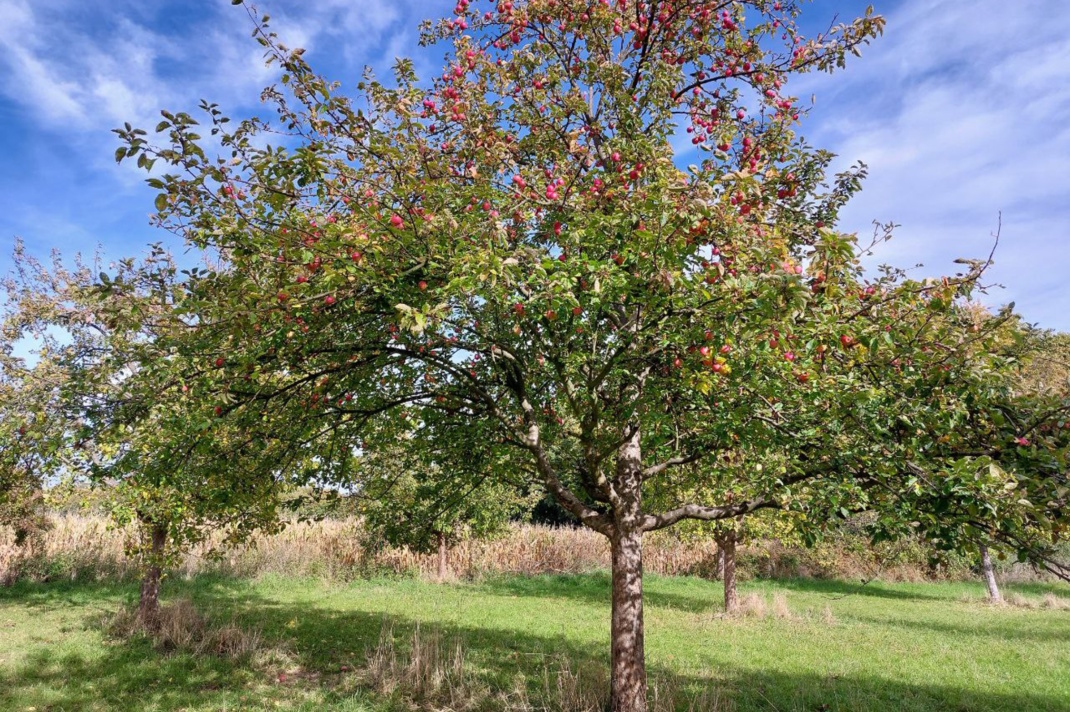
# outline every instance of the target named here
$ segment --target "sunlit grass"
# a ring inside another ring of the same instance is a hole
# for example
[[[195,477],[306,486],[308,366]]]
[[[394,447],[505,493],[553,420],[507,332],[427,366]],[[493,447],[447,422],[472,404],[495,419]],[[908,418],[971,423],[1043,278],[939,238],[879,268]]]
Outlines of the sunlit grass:
[[[255,581],[206,577],[167,581],[166,597],[187,598],[212,618],[259,631],[264,651],[235,658],[158,651],[144,638],[118,640],[105,633],[105,620],[137,593],[133,585],[87,584],[20,585],[0,592],[0,710],[81,710],[388,709],[363,688],[359,674],[388,619],[402,640],[415,624],[462,641],[466,666],[487,689],[506,690],[527,686],[536,694],[546,674],[567,659],[572,669],[600,669],[608,655],[608,578],[603,574],[547,577],[511,577],[448,585],[385,579],[331,585],[320,580],[267,577]],[[1070,709],[1070,612],[1059,608],[1070,599],[1070,587],[1022,584],[1011,591],[1037,607],[985,605],[980,584],[854,584],[806,581],[745,583],[751,615],[729,619],[721,617],[719,585],[699,579],[649,577],[647,588],[647,654],[652,674],[672,678],[692,696],[704,689],[718,691],[723,710],[791,710],[1005,710],[1018,712]]]

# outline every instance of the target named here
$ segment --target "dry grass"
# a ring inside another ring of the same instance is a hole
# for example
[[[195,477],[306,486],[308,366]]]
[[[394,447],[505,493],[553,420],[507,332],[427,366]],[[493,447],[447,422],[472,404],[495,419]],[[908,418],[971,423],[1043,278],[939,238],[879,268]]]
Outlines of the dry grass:
[[[363,674],[365,682],[380,695],[403,701],[419,709],[470,711],[485,705],[491,697],[491,692],[466,670],[464,649],[459,639],[444,642],[439,631],[424,632],[418,624],[414,629],[407,650],[399,650],[392,622],[384,621],[378,644],[369,655]]]
[[[536,703],[527,702],[527,706],[508,709],[520,709],[531,712],[602,712],[608,708],[608,694],[609,686],[608,671],[604,666],[594,664],[574,669],[567,658],[561,657],[552,669],[549,665],[544,670],[543,685],[541,699]],[[648,701],[650,712],[675,712],[682,709],[692,712],[726,712],[732,709],[731,703],[722,697],[718,690],[708,687],[697,693],[689,693],[676,678],[669,676],[654,676],[649,680]]]
[[[791,619],[794,617],[788,605],[785,595],[781,593],[776,593],[772,596],[769,610],[773,617],[780,619]]]
[[[356,519],[293,523],[278,534],[257,536],[242,549],[222,549],[216,540],[189,552],[171,572],[187,578],[204,572],[249,577],[274,573],[345,581],[370,574],[415,575],[434,581],[437,569],[436,555],[417,554],[407,549],[378,546],[371,542]],[[130,579],[138,576],[137,565],[125,555],[130,532],[112,528],[104,517],[63,514],[51,517],[51,527],[41,536],[29,554],[14,545],[11,531],[0,528],[0,584],[20,580],[77,580]],[[924,567],[925,551],[915,546],[873,550],[857,539],[828,541],[811,550],[785,546],[775,541],[756,542],[742,549],[739,562],[741,577],[758,576],[768,578],[810,577],[848,580],[878,578],[887,582],[973,578],[968,566],[932,571]],[[448,550],[450,576],[471,581],[488,574],[573,574],[607,569],[610,562],[607,540],[590,530],[522,524],[512,526],[504,536],[490,541],[464,541]],[[681,540],[670,530],[649,535],[644,543],[644,570],[658,575],[698,575],[713,579],[716,567],[714,546]],[[1036,580],[1029,570],[1009,568],[999,574],[1002,581]]]
[[[243,658],[262,655],[265,650],[260,632],[247,630],[231,624],[220,625],[211,621],[201,614],[189,599],[179,599],[160,607],[158,618],[158,629],[147,631],[138,617],[136,607],[125,607],[110,615],[105,622],[105,628],[112,637],[124,639],[144,635],[150,637],[155,648],[164,652],[184,652],[196,655],[208,655],[227,658]]]
[[[294,523],[278,534],[255,536],[247,547],[211,555],[219,543],[211,541],[191,551],[178,564],[171,575],[190,577],[204,572],[249,577],[270,573],[347,580],[369,573],[411,575],[434,579],[437,571],[436,555],[422,555],[404,548],[372,547],[358,521],[350,519]],[[589,530],[517,524],[503,537],[489,541],[463,541],[448,551],[448,565],[452,575],[470,580],[488,574],[584,573],[609,567],[609,551],[606,539]],[[128,579],[137,577],[137,566],[125,555],[129,532],[111,527],[105,518],[62,514],[53,518],[53,526],[32,558],[24,557],[6,534],[0,529],[0,577],[42,580]],[[664,575],[696,573],[712,566],[712,550],[690,545],[669,536],[649,536],[643,564],[647,571]]]
[[[738,609],[730,615],[737,617],[763,619],[769,617],[784,620],[794,620],[796,617],[791,610],[784,594],[777,592],[767,599],[762,593],[753,592],[745,595],[740,599]]]
[[[1039,598],[1026,597],[1016,593],[1012,593],[1004,598],[1003,604],[1008,606],[1021,608],[1066,611],[1070,611],[1070,599],[1060,597],[1052,593],[1048,593]]]
[[[437,711],[536,712],[603,712],[608,706],[609,674],[604,664],[590,663],[574,667],[567,657],[561,656],[543,667],[537,689],[531,690],[523,677],[518,677],[510,690],[494,690],[467,669],[464,647],[459,639],[444,640],[439,631],[422,629],[418,624],[409,637],[407,647],[400,647],[392,621],[384,620],[378,643],[370,653],[361,675],[362,681],[381,695],[412,709]],[[673,677],[658,676],[650,678],[649,703],[651,712],[675,712],[684,708],[690,712],[727,712],[733,708],[716,690],[707,687],[698,693],[688,693]]]
[[[0,580],[11,582],[19,578],[27,578],[35,580],[125,578],[136,574],[134,565],[125,554],[125,536],[109,527],[109,521],[102,517],[62,516],[52,517],[50,527],[35,543],[32,551],[27,552],[16,546],[11,532],[0,529]]]

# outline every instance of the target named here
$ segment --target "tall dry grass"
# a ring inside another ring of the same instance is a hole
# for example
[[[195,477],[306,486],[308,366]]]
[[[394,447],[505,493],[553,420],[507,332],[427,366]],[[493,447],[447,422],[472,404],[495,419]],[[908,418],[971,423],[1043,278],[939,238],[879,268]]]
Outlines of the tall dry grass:
[[[598,663],[576,663],[563,656],[546,662],[533,685],[521,675],[516,678],[511,689],[494,689],[480,679],[467,664],[464,646],[458,637],[446,641],[438,630],[414,628],[406,644],[395,635],[394,624],[388,619],[383,622],[378,644],[369,652],[367,661],[360,673],[362,681],[381,695],[401,704],[405,708],[444,712],[599,712],[608,708],[609,680],[606,667]],[[651,712],[675,712],[683,708],[690,712],[729,712],[735,708],[716,688],[708,686],[697,691],[687,689],[678,678],[662,673],[653,673],[650,678],[648,699]]]
[[[216,540],[197,547],[181,558],[172,573],[185,576],[212,573],[249,577],[271,573],[302,576],[318,576],[344,580],[368,574],[436,576],[438,555],[418,554],[407,549],[376,545],[355,519],[329,520],[293,523],[277,534],[254,536],[245,547],[221,551]],[[108,520],[99,516],[59,515],[52,517],[52,525],[28,557],[15,545],[11,533],[0,529],[0,578],[18,571],[22,576],[37,579],[126,579],[138,576],[136,563],[126,556],[126,545],[133,532],[110,526]],[[486,574],[509,573],[527,575],[551,573],[581,573],[609,567],[609,551],[606,539],[589,530],[524,524],[511,527],[505,536],[488,541],[466,540],[448,549],[447,560],[451,574],[460,578],[476,578]],[[660,574],[694,573],[713,566],[711,549],[686,544],[669,536],[649,537],[644,564],[646,570]]]
[[[369,575],[415,575],[434,579],[437,572],[437,556],[414,553],[407,549],[377,545],[355,519],[293,523],[278,534],[256,536],[244,548],[223,550],[215,540],[184,555],[171,575],[190,576],[209,573],[247,577],[270,574],[324,577],[333,580],[346,580]],[[113,528],[105,517],[64,514],[52,516],[52,525],[28,553],[15,546],[11,532],[0,528],[0,581],[69,579],[73,580],[130,579],[138,577],[137,563],[126,556],[126,545],[131,532]],[[743,575],[771,578],[804,577],[909,581],[973,577],[967,562],[935,571],[926,565],[927,551],[918,545],[876,550],[855,539],[830,540],[813,549],[785,546],[776,541],[754,542],[741,550],[738,567]],[[495,574],[572,574],[608,569],[610,561],[607,540],[590,530],[516,524],[503,536],[490,541],[466,540],[448,550],[450,575],[467,580]],[[680,539],[671,530],[647,536],[644,547],[644,570],[660,575],[698,575],[713,578],[716,570],[714,546]],[[1003,580],[1024,580],[1032,575],[1026,568],[1001,570]]]

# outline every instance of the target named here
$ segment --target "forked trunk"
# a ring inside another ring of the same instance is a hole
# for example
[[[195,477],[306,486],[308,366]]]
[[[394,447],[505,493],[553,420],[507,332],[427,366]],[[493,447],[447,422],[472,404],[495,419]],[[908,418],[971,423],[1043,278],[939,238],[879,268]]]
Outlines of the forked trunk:
[[[739,601],[736,580],[736,549],[737,537],[733,530],[717,538],[723,561],[723,569],[722,576],[724,588],[724,605],[726,613],[735,613],[739,608]]]
[[[138,616],[141,623],[146,629],[155,630],[159,627],[159,593],[162,576],[162,564],[167,535],[167,526],[162,524],[153,524],[151,530],[151,538],[149,562],[141,583]]]
[[[444,581],[448,573],[447,556],[447,545],[445,533],[440,532],[437,534],[438,542],[437,576],[439,581]]]
[[[987,546],[979,546],[981,556],[983,573],[988,590],[989,600],[997,603],[1002,601],[1001,594],[995,577],[993,564]]]
[[[638,531],[628,532],[616,532],[611,542],[612,558],[611,682],[611,712],[647,712],[647,683],[644,652],[644,631],[642,589],[642,533]]]

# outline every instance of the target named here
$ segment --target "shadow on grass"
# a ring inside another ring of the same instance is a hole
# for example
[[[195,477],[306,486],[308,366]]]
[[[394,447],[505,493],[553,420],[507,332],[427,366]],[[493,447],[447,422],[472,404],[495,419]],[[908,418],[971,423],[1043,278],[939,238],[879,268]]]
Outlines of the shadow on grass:
[[[606,571],[575,575],[508,576],[490,578],[478,584],[481,589],[505,596],[548,598],[564,598],[603,606],[609,599],[610,577]],[[752,583],[763,589],[778,589],[826,596],[830,601],[852,596],[874,597],[906,602],[927,601],[948,603],[958,600],[958,596],[950,594],[941,595],[891,587],[876,580],[867,584],[832,580],[804,579],[757,579],[750,582],[742,582],[741,586],[745,591]],[[649,576],[644,589],[644,600],[649,607],[662,607],[692,613],[719,611],[723,605],[723,586],[721,582],[695,579],[704,590],[698,589],[695,596],[658,590],[657,580]],[[1049,593],[1051,588],[1038,584],[1035,588],[1035,593]],[[1012,591],[1025,590],[1015,586]]]
[[[67,580],[47,583],[40,583],[21,581],[6,587],[0,586],[0,605],[11,604],[52,609],[61,606],[77,606],[89,603],[99,603],[103,600],[112,600],[127,596],[136,589],[136,585],[129,582],[111,580],[93,581],[78,580],[74,581]]]
[[[854,583],[847,580],[801,579],[784,579],[762,580],[766,584],[779,588],[806,593],[823,594],[833,599],[851,596],[863,596],[905,601],[957,602],[961,600],[961,595],[958,590],[932,594],[911,589],[911,584],[898,585],[894,584],[889,585],[877,580],[866,583]],[[1063,583],[1013,583],[1002,586],[1005,594],[1016,593],[1037,597],[1050,594],[1062,599],[1070,600],[1070,585]],[[979,599],[984,597],[984,584],[978,581],[971,583]]]
[[[566,575],[514,576],[491,577],[478,584],[480,590],[503,596],[542,598],[562,598],[600,606],[607,606],[610,599],[611,579],[607,572],[594,572],[590,573]],[[723,605],[723,597],[721,583],[709,581],[709,596],[691,596],[658,590],[657,580],[648,577],[644,585],[644,602],[646,606],[668,608],[685,612],[696,613],[720,610]]]
[[[954,640],[960,640],[965,637],[976,639],[979,646],[997,644],[1003,640],[1015,640],[1032,641],[1041,643],[1054,642],[1070,645],[1070,639],[1064,629],[1054,629],[1041,625],[1023,627],[1021,618],[1006,618],[1002,620],[985,617],[983,626],[975,625],[958,625],[929,619],[925,620],[912,620],[890,616],[870,616],[854,613],[850,616],[852,621],[877,626],[913,630],[921,634],[937,634],[947,636]],[[972,621],[975,616],[968,616]]]
[[[344,612],[312,605],[280,604],[240,581],[221,579],[175,583],[168,596],[189,595],[212,616],[261,630],[267,645],[284,644],[299,673],[285,683],[249,661],[156,652],[143,638],[110,642],[99,650],[79,652],[37,649],[11,669],[0,668],[0,709],[20,709],[27,706],[70,711],[148,709],[378,709],[354,697],[352,673],[341,670],[359,666],[379,638],[384,620],[382,614],[357,611]],[[1027,695],[1009,695],[934,685],[911,684],[869,676],[827,676],[721,667],[704,675],[676,676],[671,670],[652,666],[652,674],[674,678],[691,696],[714,684],[737,712],[823,710],[849,712],[1034,712],[1070,709],[1070,702],[1039,690]],[[606,666],[608,651],[601,646],[581,645],[558,637],[492,629],[466,624],[435,625],[445,640],[462,640],[469,664],[483,682],[497,689],[511,689],[520,673],[528,679],[532,692],[540,688],[544,669],[565,657],[573,670],[591,665]],[[519,580],[513,588],[501,581],[487,585],[490,592],[528,591],[509,595],[534,595],[528,587],[545,586],[551,596],[578,589],[574,596],[606,606],[606,581],[582,576],[580,582],[547,579]],[[390,616],[397,640],[403,647],[417,622],[405,616]],[[121,597],[125,592],[101,587],[85,593],[102,592]],[[32,605],[47,605],[48,596],[39,596]],[[62,595],[51,599],[62,605],[67,599]]]
[[[1003,593],[1017,593],[1026,595],[1039,597],[1049,594],[1053,595],[1061,599],[1070,601],[1070,583],[1062,582],[1044,583],[1046,582],[1033,582],[1031,583],[1011,583],[1002,585]]]
[[[779,588],[806,593],[824,594],[834,599],[850,596],[863,596],[905,601],[937,601],[946,602],[955,600],[953,596],[928,594],[914,591],[891,588],[876,580],[866,583],[861,583],[833,580],[798,578],[800,579],[779,579],[766,582]]]
[[[610,576],[606,571],[573,575],[514,576],[492,577],[481,583],[480,588],[500,595],[545,598],[564,598],[603,606],[609,600]],[[806,579],[757,579],[752,582],[760,587],[822,595],[833,601],[852,596],[863,596],[908,602],[927,601],[948,603],[958,601],[958,593],[933,594],[890,586],[879,581],[860,583],[832,580]],[[693,596],[658,590],[657,581],[649,578],[644,588],[644,599],[648,606],[670,608],[680,611],[696,613],[720,610],[723,604],[723,590],[721,582],[701,580],[701,584],[709,589]],[[1050,593],[1060,596],[1070,596],[1070,587],[1061,587],[1057,584],[1019,584],[1008,587],[1010,591],[1039,595]],[[740,585],[746,590],[749,582],[744,582]]]

